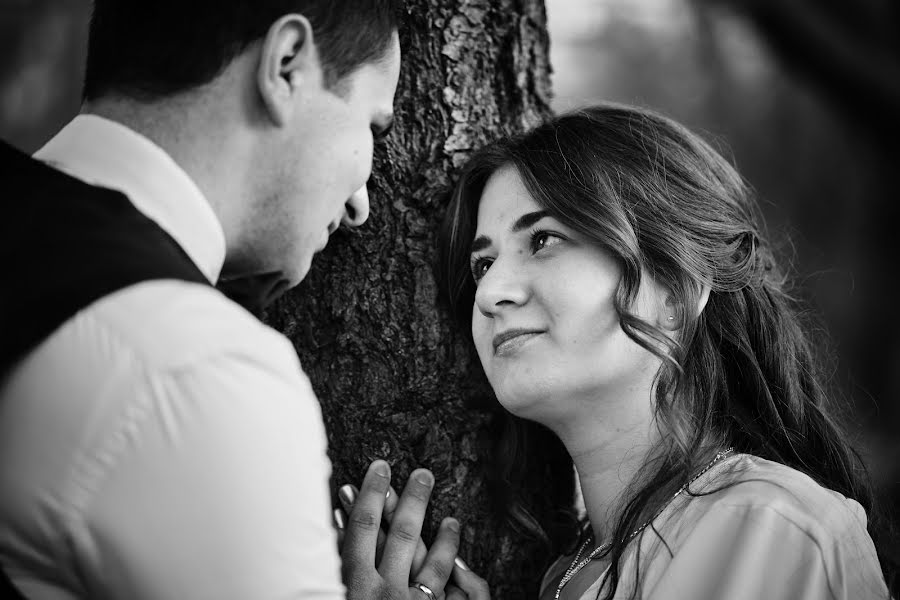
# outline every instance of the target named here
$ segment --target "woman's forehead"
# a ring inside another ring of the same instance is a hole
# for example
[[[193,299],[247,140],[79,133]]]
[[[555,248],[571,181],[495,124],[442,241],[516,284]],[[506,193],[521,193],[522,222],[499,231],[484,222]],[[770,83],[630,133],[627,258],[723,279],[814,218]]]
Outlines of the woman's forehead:
[[[492,227],[504,224],[510,225],[527,213],[543,210],[529,192],[517,170],[513,166],[502,167],[493,173],[484,186],[478,205],[477,218],[477,229]]]

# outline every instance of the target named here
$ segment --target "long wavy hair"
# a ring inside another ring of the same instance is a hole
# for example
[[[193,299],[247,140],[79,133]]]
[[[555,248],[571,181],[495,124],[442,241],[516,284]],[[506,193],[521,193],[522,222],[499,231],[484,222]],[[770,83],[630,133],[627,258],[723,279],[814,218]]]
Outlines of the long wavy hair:
[[[633,489],[614,528],[606,598],[612,598],[621,578],[620,565],[630,532],[665,503],[716,450],[726,446],[798,469],[822,485],[859,502],[870,516],[869,527],[889,588],[897,595],[897,563],[887,555],[887,542],[863,462],[832,415],[823,372],[800,302],[791,295],[764,234],[758,207],[749,187],[722,156],[683,126],[650,111],[615,105],[602,105],[559,116],[523,135],[502,139],[477,152],[467,164],[454,191],[440,237],[440,276],[445,296],[461,326],[470,334],[475,289],[468,260],[476,226],[478,206],[486,181],[501,167],[513,165],[536,202],[567,226],[587,237],[617,259],[623,272],[614,301],[622,329],[634,341],[663,359],[656,381],[655,416],[663,438],[644,469],[651,474]],[[580,524],[557,514],[540,522],[526,496],[531,467],[553,456],[558,469],[561,443],[544,428],[508,414],[497,444],[494,489],[513,523],[544,540],[557,552],[570,550],[577,541]],[[630,311],[645,271],[679,300],[681,329],[676,342]],[[698,315],[695,310],[704,285],[711,289],[705,309]]]

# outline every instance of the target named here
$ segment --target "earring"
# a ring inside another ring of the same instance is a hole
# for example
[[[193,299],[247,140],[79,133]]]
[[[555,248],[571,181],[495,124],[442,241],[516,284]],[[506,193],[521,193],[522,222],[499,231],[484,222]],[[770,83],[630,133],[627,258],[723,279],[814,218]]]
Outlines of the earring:
[[[667,317],[667,321],[671,322],[675,320],[675,317],[671,315],[670,315],[668,316]]]

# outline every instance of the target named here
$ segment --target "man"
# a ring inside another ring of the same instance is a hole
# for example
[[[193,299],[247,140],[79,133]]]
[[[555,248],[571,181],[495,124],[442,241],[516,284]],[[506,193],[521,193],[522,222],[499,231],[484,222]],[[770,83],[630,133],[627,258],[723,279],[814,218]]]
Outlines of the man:
[[[90,31],[83,111],[35,155],[36,161],[3,147],[7,212],[0,237],[0,257],[10,265],[0,307],[0,563],[17,588],[29,598],[233,599],[344,598],[327,489],[330,469],[319,407],[290,343],[211,286],[221,279],[261,276],[289,288],[304,279],[312,259],[339,226],[361,226],[370,211],[366,188],[372,165],[373,138],[389,130],[400,59],[394,3],[387,0],[222,0],[202,2],[96,0]],[[355,514],[347,529],[360,560],[343,565],[352,598],[426,597],[423,587],[408,588],[412,543],[400,544],[391,565],[374,565],[376,526]],[[408,486],[395,513],[406,529],[420,525],[433,478],[423,471]],[[425,572],[450,573],[457,535],[449,526],[434,545]]]

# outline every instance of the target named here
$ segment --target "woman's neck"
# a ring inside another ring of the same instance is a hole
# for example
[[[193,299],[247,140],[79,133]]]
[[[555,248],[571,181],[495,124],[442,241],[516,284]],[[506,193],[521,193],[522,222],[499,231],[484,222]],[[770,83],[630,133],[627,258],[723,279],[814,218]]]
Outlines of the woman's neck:
[[[628,492],[640,478],[640,471],[659,436],[655,423],[648,392],[647,398],[632,398],[627,401],[621,400],[613,404],[600,402],[593,403],[604,414],[581,415],[567,427],[554,428],[573,460],[578,474],[585,506],[597,543],[604,543],[610,539],[616,521],[621,514],[628,497]]]

